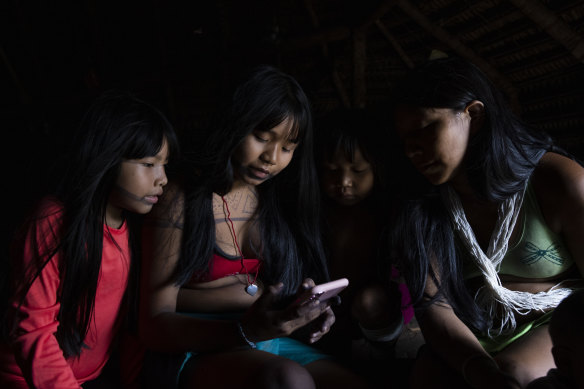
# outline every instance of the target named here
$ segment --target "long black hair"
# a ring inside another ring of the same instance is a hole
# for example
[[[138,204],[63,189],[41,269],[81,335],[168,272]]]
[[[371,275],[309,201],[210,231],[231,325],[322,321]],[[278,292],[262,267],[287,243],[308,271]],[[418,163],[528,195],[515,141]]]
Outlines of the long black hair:
[[[82,119],[73,140],[65,169],[61,174],[61,179],[53,193],[54,197],[62,206],[62,211],[52,215],[41,209],[33,213],[23,227],[13,250],[14,271],[21,267],[26,243],[36,245],[44,237],[35,236],[36,225],[44,218],[57,216],[58,224],[52,224],[54,240],[45,251],[37,246],[33,251],[35,256],[27,267],[15,271],[12,282],[16,292],[13,301],[21,305],[32,284],[55,255],[59,255],[60,288],[58,298],[60,305],[56,337],[65,356],[79,356],[92,318],[101,263],[105,218],[108,199],[117,179],[122,161],[126,159],[137,159],[156,155],[166,141],[171,156],[178,152],[178,142],[172,125],[158,109],[125,91],[107,91],[93,102]],[[140,218],[127,212],[124,216],[129,227],[131,256],[135,259],[139,249],[137,224]],[[130,281],[125,302],[135,301],[139,260],[132,260]]]
[[[463,164],[471,186],[478,196],[488,201],[498,203],[523,190],[538,162],[545,152],[554,149],[552,139],[546,134],[529,127],[511,110],[505,98],[481,71],[474,65],[455,56],[430,61],[412,71],[396,84],[392,103],[395,110],[399,105],[420,108],[448,108],[461,113],[473,99],[484,103],[484,125],[470,139]],[[490,319],[474,301],[463,282],[461,257],[447,211],[440,197],[438,188],[423,182],[422,176],[416,172],[409,162],[405,162],[405,168],[410,174],[409,180],[404,183],[403,206],[396,222],[391,243],[408,282],[414,300],[423,308],[423,293],[428,274],[438,281],[440,296],[446,298],[460,318],[475,330],[484,331],[490,326]]]
[[[293,123],[292,133],[298,141],[292,160],[288,166],[276,176],[257,186],[259,201],[257,213],[261,239],[262,279],[266,284],[284,282],[284,296],[293,294],[300,285],[303,278],[309,276],[320,282],[328,279],[322,245],[319,236],[319,189],[312,151],[313,143],[312,115],[308,99],[298,82],[291,76],[271,66],[262,65],[253,69],[229,97],[209,135],[203,148],[197,147],[194,153],[185,152],[185,165],[187,169],[184,179],[185,205],[182,251],[175,274],[175,284],[181,285],[188,281],[194,272],[206,273],[215,243],[215,226],[212,209],[212,193],[225,194],[230,190],[234,181],[234,170],[232,156],[245,137],[253,131],[268,131],[289,118]]]

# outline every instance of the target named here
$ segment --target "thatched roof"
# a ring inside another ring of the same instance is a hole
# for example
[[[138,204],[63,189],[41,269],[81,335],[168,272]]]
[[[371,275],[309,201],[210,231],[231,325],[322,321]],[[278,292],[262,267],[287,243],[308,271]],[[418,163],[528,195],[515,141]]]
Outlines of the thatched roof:
[[[287,32],[290,37],[279,45],[289,54],[282,62],[293,68],[301,68],[300,75],[318,68],[325,75],[327,66],[322,66],[325,56],[328,62],[328,81],[315,91],[315,104],[320,107],[337,104],[336,99],[352,105],[362,105],[384,95],[396,80],[409,68],[426,60],[434,49],[463,56],[482,68],[509,97],[515,108],[525,119],[557,136],[574,147],[581,147],[584,127],[584,112],[578,104],[584,97],[584,1],[502,0],[480,1],[440,0],[399,0],[371,1],[360,9],[340,11],[348,2],[304,0],[304,16],[297,8],[299,2],[290,2],[289,8],[281,12],[279,29]],[[309,22],[300,23],[302,16]],[[338,93],[344,87],[345,93]]]
[[[236,69],[256,63],[269,62],[296,76],[310,95],[316,111],[325,111],[340,105],[363,106],[384,98],[396,80],[409,68],[426,60],[433,50],[464,56],[482,68],[509,97],[515,108],[528,121],[548,131],[573,150],[583,151],[584,116],[579,104],[584,98],[584,1],[568,0],[301,0],[227,0],[186,2],[164,1],[121,2],[92,0],[59,5],[12,3],[14,7],[4,12],[6,39],[0,47],[8,87],[6,101],[19,102],[50,122],[65,107],[77,104],[101,88],[126,85],[158,100],[180,129],[203,121],[218,94],[229,82]]]

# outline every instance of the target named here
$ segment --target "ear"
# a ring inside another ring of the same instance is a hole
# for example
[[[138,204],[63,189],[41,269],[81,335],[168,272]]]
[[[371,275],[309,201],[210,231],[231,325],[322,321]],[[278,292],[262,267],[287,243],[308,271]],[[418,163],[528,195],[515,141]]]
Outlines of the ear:
[[[483,126],[484,122],[484,104],[478,100],[474,100],[466,105],[464,112],[468,114],[471,118],[470,129],[470,134],[473,135]]]

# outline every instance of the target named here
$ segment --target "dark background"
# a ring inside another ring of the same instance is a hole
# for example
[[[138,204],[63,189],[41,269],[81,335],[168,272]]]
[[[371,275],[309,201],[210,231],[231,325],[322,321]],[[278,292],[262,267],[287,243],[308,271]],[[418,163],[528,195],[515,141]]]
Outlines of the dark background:
[[[411,67],[426,60],[433,50],[462,55],[479,65],[508,96],[515,109],[526,121],[552,134],[560,144],[580,157],[584,157],[584,117],[581,107],[584,96],[584,2],[575,0],[491,1],[448,0],[348,0],[166,1],[158,0],[130,1],[27,1],[5,0],[0,3],[0,127],[4,137],[4,192],[8,194],[8,226],[53,177],[51,167],[55,161],[64,156],[68,139],[90,101],[103,90],[111,88],[129,88],[167,113],[180,135],[203,129],[219,98],[241,70],[260,63],[270,63],[295,76],[308,93],[316,115],[340,106],[364,106],[381,102],[396,80]]]

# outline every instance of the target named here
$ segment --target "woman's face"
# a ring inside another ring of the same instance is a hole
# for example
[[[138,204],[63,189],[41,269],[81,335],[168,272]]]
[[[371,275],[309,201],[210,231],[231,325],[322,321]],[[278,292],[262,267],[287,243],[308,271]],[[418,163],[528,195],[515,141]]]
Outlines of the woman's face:
[[[470,131],[470,116],[467,111],[459,112],[445,108],[419,108],[408,106],[401,106],[396,111],[394,115],[397,134],[403,142],[405,153],[417,170],[433,185],[439,185],[452,180],[458,178],[463,170],[462,165],[468,144]]]
[[[344,152],[337,150],[330,160],[323,162],[322,167],[321,182],[325,195],[338,204],[348,206],[357,204],[369,196],[373,189],[374,183],[374,174],[372,165],[363,157],[359,147],[355,151],[353,161],[351,161],[346,157]]]
[[[282,170],[286,168],[291,161],[295,150],[297,146],[290,138],[290,131],[294,122],[286,118],[283,122],[268,131],[261,131],[255,130],[246,136],[236,150],[232,158],[236,170],[235,173],[236,179],[245,183],[253,185],[258,185],[279,174]]]

